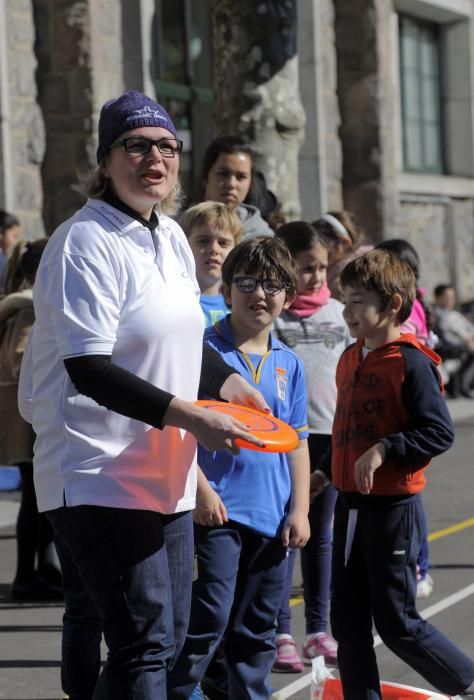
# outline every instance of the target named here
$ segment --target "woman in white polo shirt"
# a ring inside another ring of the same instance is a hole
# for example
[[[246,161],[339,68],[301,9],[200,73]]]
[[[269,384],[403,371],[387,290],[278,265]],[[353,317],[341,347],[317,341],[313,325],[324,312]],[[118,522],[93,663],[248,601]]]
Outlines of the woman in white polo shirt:
[[[247,392],[238,376],[206,354],[207,370],[201,373],[203,322],[192,254],[182,231],[165,213],[177,198],[180,143],[169,115],[158,103],[133,90],[103,105],[99,123],[98,167],[88,185],[88,203],[58,228],[49,242],[37,274],[34,295],[36,320],[24,369],[23,387],[31,382],[31,418],[36,436],[34,467],[37,502],[73,555],[81,576],[99,612],[109,652],[105,679],[108,697],[158,700],[166,697],[166,670],[178,653],[186,632],[193,567],[192,510],[195,504],[196,471],[195,456],[196,439],[208,449],[235,449],[234,438],[248,435],[240,422],[194,406],[202,374],[206,392],[230,400],[261,401]],[[28,417],[27,397],[23,388],[23,412]]]

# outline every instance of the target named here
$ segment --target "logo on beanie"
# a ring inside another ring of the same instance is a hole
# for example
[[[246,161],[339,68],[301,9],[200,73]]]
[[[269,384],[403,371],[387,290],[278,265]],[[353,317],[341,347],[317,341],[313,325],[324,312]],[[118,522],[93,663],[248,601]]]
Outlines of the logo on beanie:
[[[137,109],[132,112],[134,116],[130,115],[128,119],[139,117],[148,118],[146,117],[159,118],[164,119],[163,111],[156,109],[152,109],[148,106],[144,106],[143,108]]]

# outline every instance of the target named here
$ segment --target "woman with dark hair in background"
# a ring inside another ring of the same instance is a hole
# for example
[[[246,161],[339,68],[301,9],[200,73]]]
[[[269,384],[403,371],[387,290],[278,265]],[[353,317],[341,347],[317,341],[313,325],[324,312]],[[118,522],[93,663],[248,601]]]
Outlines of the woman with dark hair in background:
[[[204,157],[201,180],[201,199],[222,202],[237,212],[244,228],[244,237],[256,235],[273,235],[273,231],[264,219],[258,205],[264,205],[269,216],[276,207],[276,198],[272,209],[271,199],[274,195],[269,194],[261,174],[257,174],[255,167],[255,154],[250,145],[242,138],[235,136],[222,136],[214,139],[207,148]]]
[[[0,210],[0,294],[5,293],[5,281],[6,267],[9,257],[20,238],[21,234],[21,230],[19,220],[13,215],[3,210]]]

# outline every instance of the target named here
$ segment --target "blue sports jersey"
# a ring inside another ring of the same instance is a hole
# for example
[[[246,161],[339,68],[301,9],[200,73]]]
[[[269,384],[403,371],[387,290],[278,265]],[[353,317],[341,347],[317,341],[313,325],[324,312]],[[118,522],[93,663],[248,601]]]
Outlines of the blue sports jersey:
[[[200,295],[200,304],[205,316],[206,327],[215,325],[214,324],[218,321],[224,318],[229,313],[229,308],[226,303],[222,294],[214,295]]]
[[[219,495],[226,507],[229,519],[238,522],[267,537],[279,537],[289,506],[291,483],[287,454],[257,452],[243,448],[238,456],[225,451],[210,452],[199,446],[198,453],[198,463],[212,486]],[[298,356],[280,341],[270,335],[269,350],[264,356],[248,355],[235,348],[228,316],[204,332],[205,341],[219,353],[228,365],[235,367],[242,376],[262,393],[275,416],[291,425],[298,433],[301,440],[308,437],[306,410],[307,404],[303,363]]]

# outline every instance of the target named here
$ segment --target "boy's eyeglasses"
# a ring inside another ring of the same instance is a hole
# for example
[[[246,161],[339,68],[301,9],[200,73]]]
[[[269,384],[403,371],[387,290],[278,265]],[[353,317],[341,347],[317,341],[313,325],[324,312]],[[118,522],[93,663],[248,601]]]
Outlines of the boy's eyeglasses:
[[[286,284],[275,279],[269,278],[259,279],[249,276],[238,276],[233,279],[233,283],[241,293],[249,294],[254,292],[258,285],[260,285],[265,293],[269,295],[275,295],[288,288]]]
[[[182,152],[183,144],[182,140],[164,138],[155,140],[144,137],[129,137],[116,141],[110,148],[122,146],[127,153],[142,155],[149,154],[154,144],[158,148],[159,152],[165,157],[172,157]]]

